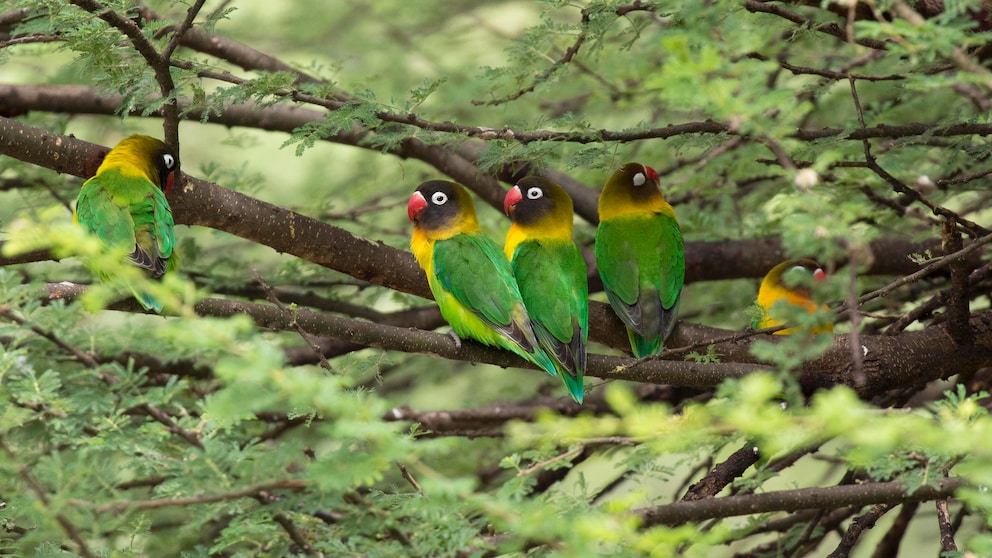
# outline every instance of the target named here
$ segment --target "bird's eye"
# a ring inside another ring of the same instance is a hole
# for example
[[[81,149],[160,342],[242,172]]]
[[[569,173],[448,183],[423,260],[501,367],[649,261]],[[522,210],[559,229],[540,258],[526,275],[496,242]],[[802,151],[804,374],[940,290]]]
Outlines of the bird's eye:
[[[800,265],[798,265],[793,267],[790,271],[793,272],[799,272],[808,273],[808,270],[804,267]]]
[[[531,200],[536,200],[543,197],[543,192],[540,188],[536,187],[532,187],[527,190],[527,198]]]
[[[165,165],[166,169],[172,170],[175,166],[175,159],[173,155],[166,153],[162,155],[162,159]]]
[[[641,186],[645,184],[646,178],[644,174],[638,171],[633,177],[633,182],[634,186]]]
[[[431,197],[432,202],[436,205],[442,205],[446,203],[448,199],[447,195],[442,192],[435,192]]]

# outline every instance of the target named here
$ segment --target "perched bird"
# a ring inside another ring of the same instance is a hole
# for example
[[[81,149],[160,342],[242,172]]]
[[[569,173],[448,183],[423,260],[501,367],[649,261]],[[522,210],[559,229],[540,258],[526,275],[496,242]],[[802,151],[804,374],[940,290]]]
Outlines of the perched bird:
[[[507,233],[504,250],[509,259],[539,344],[552,359],[569,393],[575,401],[582,403],[584,392],[583,378],[586,364],[586,345],[588,337],[588,287],[585,262],[580,251],[573,241],[573,201],[560,186],[540,177],[528,176],[519,181],[504,197],[504,210],[513,222]]]
[[[495,242],[481,232],[472,198],[465,188],[452,182],[435,180],[422,183],[412,195],[408,204],[408,217],[414,224],[411,242],[412,252],[425,272],[432,292],[443,316],[457,336],[470,337],[488,345],[504,348],[535,364],[553,375],[557,374],[554,364],[539,346],[509,262]]]
[[[660,192],[658,175],[653,168],[637,163],[628,163],[615,172],[607,182],[599,198],[598,209],[600,222],[596,233],[595,252],[598,269],[611,307],[626,326],[633,354],[639,358],[657,353],[673,329],[682,291],[685,273],[683,239],[673,208],[665,200]]]
[[[814,261],[807,259],[791,259],[780,263],[772,268],[763,279],[759,289],[756,303],[759,308],[759,314],[755,318],[751,326],[757,329],[781,326],[789,321],[789,308],[775,308],[777,302],[784,301],[791,305],[805,308],[810,314],[820,309],[829,309],[826,305],[818,304],[812,300],[811,286],[814,281],[823,281],[826,277],[825,272]],[[810,333],[833,333],[833,323],[827,323],[811,328]],[[775,332],[775,334],[792,334],[796,328],[787,328]]]
[[[175,153],[162,141],[145,135],[132,135],[122,141],[107,154],[95,175],[84,183],[78,195],[73,220],[108,245],[121,247],[131,251],[128,260],[156,280],[175,267],[173,252],[175,246],[174,221],[165,193],[171,188],[179,162]],[[134,287],[130,287],[135,297],[146,310],[162,311],[161,303],[148,294],[139,292]]]

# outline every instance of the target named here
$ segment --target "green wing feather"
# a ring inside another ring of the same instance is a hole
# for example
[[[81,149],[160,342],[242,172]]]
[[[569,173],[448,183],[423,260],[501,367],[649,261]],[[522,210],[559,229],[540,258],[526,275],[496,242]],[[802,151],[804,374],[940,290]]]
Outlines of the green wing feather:
[[[556,375],[555,367],[549,358],[540,350],[509,263],[496,243],[484,235],[478,234],[460,234],[436,242],[433,253],[433,269],[437,285],[455,300],[449,302],[443,297],[437,297],[443,315],[458,334],[468,336],[487,344],[501,346],[540,366],[551,374]],[[482,322],[476,324],[464,319],[459,308],[451,308],[451,304],[458,304]]]
[[[172,257],[175,245],[174,222],[168,203],[163,192],[146,179],[122,176],[118,171],[112,169],[92,178],[85,183],[77,199],[76,218],[84,228],[107,244],[133,250],[128,259],[136,265],[147,270],[152,277],[159,278],[167,271],[175,267],[175,261]],[[135,296],[146,309],[161,311],[161,304],[146,293],[137,292],[132,288]]]
[[[584,392],[583,378],[586,365],[586,344],[588,336],[588,288],[585,263],[578,249],[571,240],[524,240],[515,249],[512,265],[523,300],[528,311],[539,343],[553,359],[569,392],[575,400],[581,403]]]
[[[676,219],[664,214],[630,216],[602,221],[597,229],[596,246],[597,265],[611,306],[627,327],[633,353],[639,358],[657,353],[674,327],[684,279],[684,256],[682,235]]]

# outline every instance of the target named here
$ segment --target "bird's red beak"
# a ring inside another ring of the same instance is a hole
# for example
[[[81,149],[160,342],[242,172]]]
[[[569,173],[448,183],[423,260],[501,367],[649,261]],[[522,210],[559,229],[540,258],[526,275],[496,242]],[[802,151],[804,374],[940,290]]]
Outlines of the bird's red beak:
[[[519,203],[522,199],[522,194],[518,186],[515,186],[509,190],[504,199],[504,214],[511,215],[517,203]]]
[[[816,268],[813,273],[813,277],[815,281],[822,281],[826,279],[826,274],[822,268]]]
[[[426,199],[421,192],[415,190],[408,203],[408,217],[411,222],[416,222],[420,214],[428,205]]]
[[[659,177],[656,171],[651,167],[644,165],[645,170],[647,178],[653,181],[657,181]]]

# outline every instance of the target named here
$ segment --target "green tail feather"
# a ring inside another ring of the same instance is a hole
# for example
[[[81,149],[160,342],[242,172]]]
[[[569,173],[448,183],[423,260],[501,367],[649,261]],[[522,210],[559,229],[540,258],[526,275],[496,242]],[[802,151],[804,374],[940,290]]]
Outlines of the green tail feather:
[[[141,305],[146,310],[152,310],[157,313],[161,313],[163,304],[149,294],[145,293],[141,293],[133,289],[131,290],[134,297]]]
[[[569,394],[576,402],[580,404],[583,402],[584,394],[584,385],[583,376],[581,371],[577,372],[577,377],[574,377],[566,371],[561,371],[560,376]]]
[[[544,350],[537,347],[535,342],[535,352],[526,354],[525,358],[544,370],[554,377],[558,375],[557,368],[552,358],[547,355]],[[561,374],[564,376],[568,374]]]
[[[660,336],[650,338],[642,336],[638,334],[629,328],[627,328],[628,336],[633,353],[636,358],[642,358],[653,355],[660,351],[663,345],[663,342]]]

